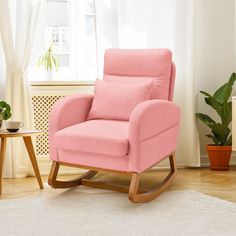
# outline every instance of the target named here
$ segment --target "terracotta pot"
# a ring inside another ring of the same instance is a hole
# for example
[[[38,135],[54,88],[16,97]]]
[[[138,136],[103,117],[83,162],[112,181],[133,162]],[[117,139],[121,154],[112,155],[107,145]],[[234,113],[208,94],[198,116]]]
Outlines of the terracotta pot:
[[[231,156],[232,150],[232,146],[222,146],[206,145],[206,147],[208,154],[210,162],[211,170],[228,170],[229,168],[229,164]]]

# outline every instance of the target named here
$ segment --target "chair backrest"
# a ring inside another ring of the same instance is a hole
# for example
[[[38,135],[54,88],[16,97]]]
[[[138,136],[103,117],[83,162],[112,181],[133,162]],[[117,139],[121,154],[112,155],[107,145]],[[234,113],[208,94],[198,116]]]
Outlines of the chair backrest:
[[[105,52],[104,65],[104,80],[118,82],[119,79],[122,82],[132,82],[137,81],[133,79],[141,79],[153,78],[155,82],[151,98],[154,99],[160,99],[171,100],[173,99],[173,95],[175,79],[175,66],[172,60],[172,54],[170,50],[166,49],[109,49]]]

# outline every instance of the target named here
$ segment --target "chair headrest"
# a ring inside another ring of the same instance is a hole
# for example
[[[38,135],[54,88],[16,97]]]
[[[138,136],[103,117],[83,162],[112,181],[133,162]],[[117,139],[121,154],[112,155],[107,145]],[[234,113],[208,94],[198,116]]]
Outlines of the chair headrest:
[[[170,76],[171,72],[172,58],[172,52],[168,49],[109,49],[105,52],[104,65],[104,74],[116,75],[137,76],[148,76],[153,77],[166,76]]]

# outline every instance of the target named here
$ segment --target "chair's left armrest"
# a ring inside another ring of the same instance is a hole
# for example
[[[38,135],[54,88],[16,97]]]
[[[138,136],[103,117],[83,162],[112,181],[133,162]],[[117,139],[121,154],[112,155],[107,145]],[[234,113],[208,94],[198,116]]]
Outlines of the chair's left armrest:
[[[129,132],[130,154],[130,158],[129,162],[130,162],[131,169],[139,169],[140,158],[148,158],[146,157],[142,157],[139,152],[140,147],[140,143],[146,140],[151,139],[179,124],[180,118],[180,108],[172,102],[164,100],[150,100],[141,103],[136,106],[131,115],[129,123]],[[156,148],[162,148],[157,146]]]
[[[54,104],[50,115],[49,124],[49,151],[50,159],[57,161],[58,161],[58,153],[57,149],[54,145],[54,136],[56,132],[64,128],[86,121],[88,114],[90,110],[93,99],[93,95],[73,95],[71,96],[67,96],[60,99]]]
[[[64,97],[60,99],[54,104],[50,115],[49,124],[49,132],[51,135],[60,130],[69,126],[85,121],[90,110],[93,99],[93,95],[84,95],[81,94],[77,95],[73,95]]]

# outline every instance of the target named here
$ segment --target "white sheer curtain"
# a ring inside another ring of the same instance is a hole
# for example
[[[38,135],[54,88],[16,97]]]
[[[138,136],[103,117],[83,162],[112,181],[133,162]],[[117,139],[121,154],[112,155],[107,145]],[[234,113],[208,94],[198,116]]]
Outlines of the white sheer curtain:
[[[200,154],[198,132],[196,124],[195,113],[197,106],[197,101],[196,96],[197,88],[194,73],[195,64],[194,57],[194,33],[195,29],[194,18],[195,7],[194,0],[102,0],[94,0],[95,4],[97,39],[100,77],[102,73],[102,64],[104,52],[108,47],[133,48],[161,48],[159,47],[170,48],[173,52],[174,60],[176,64],[177,70],[175,93],[175,102],[182,108],[180,136],[177,153],[178,164],[182,166],[200,166]]]
[[[38,17],[40,9],[41,0],[22,0],[20,1],[0,0],[0,33],[2,41],[2,44],[5,56],[6,72],[6,87],[5,91],[6,95],[6,100],[12,107],[12,120],[18,120],[23,121],[25,125],[25,129],[29,129],[33,128],[33,121],[32,106],[29,88],[26,76],[26,70],[28,65],[36,27]],[[5,166],[4,176],[10,178],[23,177],[27,175],[28,171],[28,158],[26,158],[26,154],[24,146],[19,140],[9,140],[7,148],[7,156]]]
[[[0,100],[3,100],[5,95],[5,75],[4,77],[5,72],[4,67],[5,69],[5,62],[3,50],[1,40],[1,36],[0,39]]]

